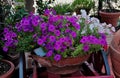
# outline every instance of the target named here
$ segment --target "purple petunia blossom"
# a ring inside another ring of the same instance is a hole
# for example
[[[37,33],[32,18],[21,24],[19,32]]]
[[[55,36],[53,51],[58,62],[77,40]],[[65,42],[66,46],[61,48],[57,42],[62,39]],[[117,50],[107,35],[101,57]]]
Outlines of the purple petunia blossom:
[[[39,38],[37,41],[38,44],[41,45],[43,44],[43,40]]]
[[[61,59],[61,55],[60,54],[56,54],[54,57],[55,62],[56,61],[59,61]]]
[[[100,33],[102,39],[106,39],[106,35],[104,33]]]
[[[17,37],[17,34],[13,32],[11,33],[11,37]]]
[[[55,30],[55,26],[51,25],[49,25],[48,30],[52,32]]]
[[[32,25],[25,25],[27,26],[23,26],[23,31],[25,32],[29,32],[27,31],[32,32],[33,30],[33,29]]]
[[[30,25],[30,19],[26,18],[23,18],[21,21],[21,25],[25,26],[26,25]]]
[[[66,33],[70,33],[72,31],[70,29],[66,29],[65,32]]]
[[[5,45],[3,48],[3,51],[7,52],[8,50],[8,49]]]
[[[12,38],[10,33],[9,32],[5,34],[4,33],[5,40],[11,40]]]
[[[32,22],[33,26],[38,26],[39,23],[38,20],[34,19],[32,19]]]
[[[60,50],[61,48],[61,46],[59,45],[54,45],[54,49],[56,50]]]
[[[74,31],[72,31],[71,34],[72,37],[75,38],[77,37],[77,33]]]
[[[85,45],[84,44],[83,49],[85,52],[89,51],[89,45]]]
[[[61,36],[59,35],[61,34],[59,30],[55,30],[54,34],[57,36]]]
[[[13,40],[9,40],[5,42],[5,46],[12,46],[13,42]]]
[[[104,39],[100,39],[100,43],[102,46],[106,46],[107,44],[106,40]]]
[[[4,28],[4,33],[6,33],[10,30],[8,28]]]
[[[54,37],[56,36],[50,36],[49,38],[50,42],[54,42],[56,38]]]
[[[62,43],[65,42],[65,38],[63,37],[58,40]]]
[[[67,20],[72,23],[76,23],[77,19],[75,16],[70,16],[72,17],[67,17]]]
[[[85,43],[89,41],[87,40],[89,40],[87,36],[83,36],[80,40],[80,42],[84,44]]]
[[[45,46],[47,50],[53,50],[54,49],[52,44],[51,43],[47,43]]]
[[[43,24],[42,22],[40,26],[42,30],[45,30],[47,26],[47,23],[43,22]]]
[[[80,30],[80,25],[78,23],[73,23],[72,25],[77,29],[75,30]]]
[[[47,52],[46,56],[48,57],[52,56],[53,52],[52,50],[51,50]]]

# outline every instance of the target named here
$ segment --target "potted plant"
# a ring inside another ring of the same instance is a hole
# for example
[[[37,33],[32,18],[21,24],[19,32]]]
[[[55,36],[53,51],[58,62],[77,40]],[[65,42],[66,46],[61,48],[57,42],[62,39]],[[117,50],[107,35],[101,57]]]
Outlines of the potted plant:
[[[67,3],[63,4],[56,4],[52,7],[56,12],[57,14],[62,15],[72,15],[73,9],[70,4],[65,4]]]
[[[117,26],[117,25],[119,18],[120,14],[120,10],[117,8],[119,8],[118,4],[119,6],[119,1],[117,5],[117,2],[119,0],[100,0],[98,1],[102,1],[102,4],[104,1],[105,6],[104,4],[105,8],[104,6],[99,12],[100,17],[101,15],[101,20],[102,22],[106,22],[108,24],[112,24],[113,26]],[[115,8],[114,4],[115,5],[117,6]],[[113,3],[114,5],[112,5]]]
[[[53,0],[54,1],[50,0],[45,1],[43,0],[37,0],[36,3],[37,7],[36,5],[38,15],[39,14],[43,14],[45,9],[50,8],[49,4],[53,3],[55,1]]]
[[[35,48],[39,48],[40,46],[40,53],[38,50],[34,52],[37,54],[41,54],[39,56],[35,55],[31,55],[35,60],[41,62],[41,61],[45,63],[44,64],[44,65],[49,66],[47,70],[56,73],[68,73],[75,72],[78,68],[78,64],[82,63],[83,62],[89,58],[90,54],[96,52],[102,48],[102,47],[107,45],[106,38],[106,32],[107,34],[111,34],[112,29],[115,29],[109,25],[105,24],[101,24],[97,18],[89,18],[84,10],[80,11],[82,12],[82,15],[80,16],[70,16],[58,15],[54,15],[55,11],[52,9],[47,9],[46,11],[45,9],[44,15],[36,15],[32,14],[32,13],[25,17],[23,17],[21,21],[16,23],[16,25],[14,26],[9,26],[5,28],[4,28],[2,40],[1,39],[3,50],[6,52],[10,51],[12,49],[16,49],[17,52],[30,52],[34,50]],[[68,71],[71,63],[72,65],[72,70],[68,72],[60,72],[63,71],[65,67]],[[66,60],[67,64],[65,63],[64,63],[63,59],[70,59],[75,61],[70,61]],[[52,67],[56,67],[57,68],[59,72],[55,72],[54,68],[50,68]],[[78,59],[76,62],[76,58]],[[43,65],[43,63],[41,63],[42,65]],[[41,58],[40,60],[38,59]],[[81,59],[82,57],[82,61]],[[60,70],[59,68],[60,66]]]
[[[84,9],[88,12],[86,13],[89,14],[89,11],[93,8],[95,7],[95,1],[93,0],[74,0],[72,4],[71,3],[72,8],[73,6],[75,11],[77,14],[80,14],[80,10],[83,9]]]
[[[13,63],[7,60],[3,59],[1,60],[0,58],[0,78],[11,78],[13,74],[15,68]]]

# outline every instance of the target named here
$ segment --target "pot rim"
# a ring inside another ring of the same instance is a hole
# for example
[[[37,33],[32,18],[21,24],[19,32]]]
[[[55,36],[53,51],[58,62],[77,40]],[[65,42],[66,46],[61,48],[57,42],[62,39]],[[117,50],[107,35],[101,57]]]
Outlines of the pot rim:
[[[10,76],[10,74],[14,71],[15,67],[13,63],[10,61],[3,59],[1,60],[0,61],[2,61],[8,63],[10,65],[10,69],[5,73],[0,76],[0,78],[5,78],[9,76]]]

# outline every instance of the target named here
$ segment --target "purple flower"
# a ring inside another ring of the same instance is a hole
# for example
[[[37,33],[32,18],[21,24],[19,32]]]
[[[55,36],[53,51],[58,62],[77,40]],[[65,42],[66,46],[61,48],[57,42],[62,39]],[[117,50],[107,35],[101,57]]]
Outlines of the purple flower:
[[[9,29],[8,28],[4,28],[4,33],[10,32],[9,31]]]
[[[106,46],[107,44],[106,40],[104,39],[100,39],[100,43],[102,46]]]
[[[38,44],[41,45],[43,44],[43,40],[39,38],[37,41]]]
[[[5,46],[8,46],[6,47],[11,46],[13,45],[13,40],[9,40],[5,42]]]
[[[42,36],[42,39],[45,43],[47,39],[47,36]]]
[[[47,43],[45,46],[47,50],[54,50],[53,45],[51,43]]]
[[[83,49],[86,53],[89,49],[89,45],[84,45],[83,48]]]
[[[55,26],[51,25],[49,25],[48,30],[52,32],[55,30]]]
[[[23,31],[25,32],[29,32],[27,31],[32,32],[33,30],[33,29],[32,25],[25,25],[27,26],[23,26]]]
[[[47,52],[46,56],[48,57],[52,56],[53,52],[52,50],[51,50]]]
[[[100,33],[102,39],[106,39],[106,35],[104,33]]]
[[[61,34],[59,30],[55,30],[55,32],[54,32],[56,36],[60,36],[60,34]]]
[[[47,26],[47,23],[43,22],[43,24],[42,22],[40,26],[42,30],[45,30]]]
[[[5,40],[11,40],[12,39],[10,33],[9,32],[5,34],[4,33]]]
[[[73,17],[67,17],[67,20],[72,23],[76,23],[77,19],[75,16],[71,16]]]
[[[35,17],[33,20],[32,18],[32,22],[33,26],[38,26],[39,23],[37,19]]]
[[[74,31],[72,31],[71,34],[72,37],[75,38],[77,37],[77,33]]]
[[[11,37],[17,37],[17,34],[13,32],[11,33]]]
[[[61,48],[61,46],[56,44],[55,46],[54,44],[54,49],[56,50],[60,50]]]
[[[77,29],[75,30],[80,30],[80,25],[77,23],[73,23],[73,26]]]
[[[56,54],[54,57],[55,62],[56,61],[59,61],[61,59],[61,55],[60,54]]]
[[[8,49],[5,45],[3,48],[3,51],[7,52],[8,50]]]
[[[80,42],[84,44],[85,43],[88,41],[88,37],[87,36],[83,36],[80,41]]]
[[[70,29],[66,29],[65,31],[66,33],[70,33],[72,31]]]
[[[51,14],[55,15],[56,13],[56,11],[51,8],[52,9],[46,9],[44,12],[45,15],[53,15]]]
[[[49,37],[50,41],[50,42],[54,42],[56,38],[55,36],[51,36]]]
[[[61,43],[65,42],[65,38],[63,37],[64,38],[60,38],[59,40]]]
[[[21,20],[21,25],[25,26],[26,25],[30,25],[30,19],[24,18]]]

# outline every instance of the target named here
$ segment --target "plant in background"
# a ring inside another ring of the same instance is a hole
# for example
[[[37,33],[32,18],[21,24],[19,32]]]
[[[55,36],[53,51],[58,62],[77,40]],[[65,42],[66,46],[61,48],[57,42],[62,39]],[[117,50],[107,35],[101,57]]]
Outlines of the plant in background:
[[[71,6],[75,8],[73,9],[79,14],[80,14],[80,10],[83,9],[85,9],[87,12],[88,14],[90,10],[95,7],[95,3],[94,0],[74,0]]]
[[[46,54],[46,56],[52,60],[59,61],[61,58],[74,57],[81,55],[81,56],[95,52],[96,52],[102,48],[102,47],[107,45],[106,38],[106,33],[109,34],[113,33],[111,32],[113,28],[109,25],[103,24],[100,23],[98,19],[94,18],[89,18],[91,17],[87,16],[85,11],[83,10],[81,16],[70,16],[58,15],[54,15],[54,13],[55,13],[53,9],[47,9],[44,13],[44,15],[36,15],[30,14],[27,16],[22,18],[22,20],[14,26],[11,26],[4,28],[4,32],[3,33],[4,37],[2,39],[3,50],[7,52],[8,51],[12,49],[16,49],[17,52],[26,52],[31,51],[35,48],[37,47],[41,47],[44,51]]]
[[[15,7],[13,11],[9,13],[7,17],[5,19],[5,23],[8,25],[16,25],[14,24],[22,19],[22,17],[23,17],[29,14],[28,13],[25,9],[26,8],[19,6],[21,7],[16,6],[18,7]]]
[[[103,7],[102,5],[99,12],[99,14],[101,18],[100,18],[102,22],[106,22],[108,25],[109,23],[116,27],[118,26],[118,22],[120,14],[120,4],[119,6],[120,1],[118,0],[100,0],[101,6],[103,3]],[[118,2],[118,3],[117,4],[117,2]]]
[[[52,7],[56,12],[58,14],[63,15],[69,13],[70,15],[73,11],[73,9],[70,4],[57,4]]]
[[[120,10],[120,4],[119,6],[120,1],[118,0],[101,0],[103,4],[102,10],[103,8],[104,10],[102,11],[109,12],[120,12],[119,8]]]
[[[53,1],[51,0],[44,1],[42,0],[38,0],[36,1],[37,7],[37,11],[39,14],[43,14],[45,9],[50,8],[49,4],[54,2],[54,0]]]

